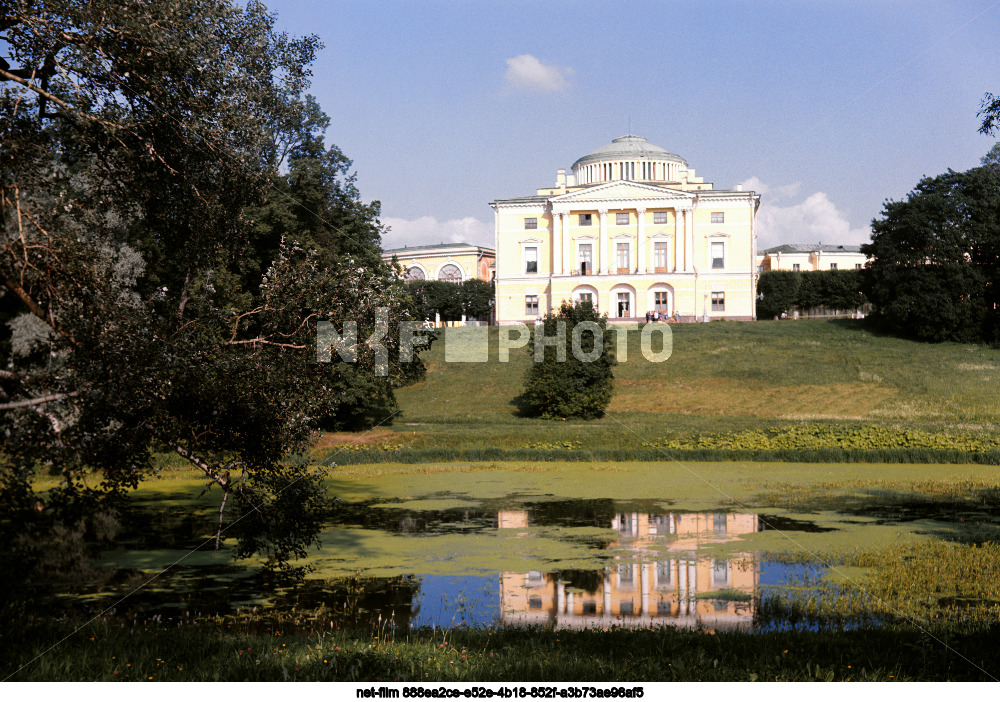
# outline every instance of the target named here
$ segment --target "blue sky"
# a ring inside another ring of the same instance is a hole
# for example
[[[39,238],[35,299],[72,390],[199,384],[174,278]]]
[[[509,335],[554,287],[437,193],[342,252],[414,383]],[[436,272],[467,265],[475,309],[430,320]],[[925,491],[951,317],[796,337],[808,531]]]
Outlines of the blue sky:
[[[876,2],[706,2],[546,2],[270,0],[279,29],[297,35],[316,33],[325,45],[314,66],[313,92],[332,120],[327,138],[353,160],[363,199],[382,201],[383,222],[392,227],[384,246],[457,241],[492,244],[492,199],[530,194],[554,183],[556,170],[629,131],[684,157],[699,175],[723,189],[743,183],[763,194],[759,219],[761,248],[780,243],[860,243],[886,199],[902,199],[922,176],[974,167],[996,140],[977,134],[977,111],[985,91],[1000,93],[1000,0]]]

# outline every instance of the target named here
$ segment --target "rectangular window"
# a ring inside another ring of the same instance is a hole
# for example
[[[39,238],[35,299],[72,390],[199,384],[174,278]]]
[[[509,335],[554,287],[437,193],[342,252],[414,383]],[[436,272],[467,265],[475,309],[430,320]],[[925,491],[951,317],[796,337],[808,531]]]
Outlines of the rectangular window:
[[[669,601],[659,600],[657,603],[657,615],[671,615],[671,604]]]
[[[537,229],[537,218],[533,217],[525,217],[524,220],[524,228],[527,230],[532,230]]]
[[[712,570],[711,583],[713,587],[727,587],[730,583],[730,573],[729,562],[724,560],[715,560],[712,566]]]
[[[715,224],[719,224],[724,223],[724,212],[711,212],[711,223]]]
[[[588,601],[583,603],[582,608],[582,614],[596,614],[597,610],[596,602],[592,601]]]
[[[525,247],[525,273],[538,273],[538,262],[537,255],[538,249],[535,247]]]
[[[830,270],[837,270],[838,268],[838,264],[834,262],[830,264]]]
[[[542,602],[541,598],[535,597],[531,597],[533,598],[529,598],[529,609],[542,609]]]
[[[716,534],[725,534],[727,531],[727,515],[724,513],[713,514],[713,529]]]
[[[592,226],[592,214],[578,214],[578,222],[579,226]]]
[[[634,614],[634,608],[632,600],[621,600],[619,611],[621,615],[630,615]]]
[[[537,317],[539,308],[538,305],[538,295],[527,295],[525,298],[525,316]]]
[[[711,292],[711,306],[712,311],[725,311],[725,292]]]
[[[668,293],[665,291],[659,291],[654,293],[654,310],[657,312],[669,312],[668,305]]]
[[[721,242],[714,242],[711,244],[712,266],[713,269],[720,269],[724,268],[724,255],[725,245]]]
[[[593,307],[593,293],[580,293],[578,299],[581,304],[589,304]]]
[[[795,271],[800,271],[801,269],[801,264],[796,263],[792,265],[792,270]]]
[[[616,225],[628,225],[630,220],[629,212],[620,213],[616,213]]]
[[[629,244],[625,242],[616,243],[616,257],[618,273],[626,273],[630,272],[630,265]]]
[[[660,561],[656,563],[657,586],[661,587],[672,585],[673,573],[672,561]]]
[[[579,263],[580,273],[583,275],[592,274],[593,270],[593,251],[592,244],[579,244]]]
[[[654,266],[657,272],[667,272],[668,264],[668,242],[654,242]]]
[[[858,263],[856,264],[855,265],[855,269],[862,269],[863,267],[863,265],[859,263]]]
[[[653,224],[667,224],[667,211],[657,211],[653,213]]]

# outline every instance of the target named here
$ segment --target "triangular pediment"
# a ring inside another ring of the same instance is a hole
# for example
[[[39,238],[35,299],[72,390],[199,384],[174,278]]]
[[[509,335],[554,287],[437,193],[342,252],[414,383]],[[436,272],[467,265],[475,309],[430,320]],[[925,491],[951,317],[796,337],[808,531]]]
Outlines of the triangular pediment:
[[[627,181],[616,181],[598,185],[551,198],[551,203],[564,203],[589,202],[607,200],[654,200],[675,199],[692,200],[692,193],[664,187]]]

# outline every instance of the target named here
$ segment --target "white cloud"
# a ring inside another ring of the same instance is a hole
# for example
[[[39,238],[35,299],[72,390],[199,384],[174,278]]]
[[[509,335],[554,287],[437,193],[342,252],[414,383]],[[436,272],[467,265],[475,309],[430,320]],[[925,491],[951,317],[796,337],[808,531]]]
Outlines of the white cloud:
[[[466,243],[494,247],[494,232],[493,225],[471,217],[449,220],[442,222],[431,216],[425,216],[414,219],[380,217],[382,224],[390,226],[390,231],[382,237],[382,246],[386,249],[413,246],[446,243]]]
[[[782,244],[832,244],[855,245],[870,241],[870,227],[852,228],[845,214],[840,211],[824,192],[816,192],[799,202],[784,205],[776,203],[793,199],[800,189],[800,183],[771,187],[754,177],[743,182],[744,190],[753,190],[764,196],[758,214],[758,249],[762,250]]]
[[[516,90],[522,90],[540,92],[558,92],[564,90],[567,85],[567,77],[572,73],[572,69],[561,69],[557,67],[544,64],[532,55],[528,54],[523,54],[506,60],[507,65],[506,78],[508,86]]]
[[[801,183],[797,182],[790,184],[776,187],[767,185],[754,175],[742,183],[744,190],[751,190],[768,197],[769,201],[779,200],[796,196],[801,187]]]

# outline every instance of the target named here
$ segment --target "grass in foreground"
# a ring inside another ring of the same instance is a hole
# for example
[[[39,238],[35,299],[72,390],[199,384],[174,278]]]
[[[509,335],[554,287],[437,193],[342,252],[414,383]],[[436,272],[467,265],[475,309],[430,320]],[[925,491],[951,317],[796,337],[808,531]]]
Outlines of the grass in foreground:
[[[72,630],[70,623],[41,625],[24,632],[15,652],[9,646],[4,655],[4,673],[13,681],[394,681],[430,682],[435,681],[827,681],[994,680],[996,630],[949,638],[946,645],[915,629],[903,627],[844,631],[786,631],[766,633],[685,631],[674,629],[590,631],[557,631],[534,629],[466,629],[396,632],[383,628],[359,633],[327,628],[320,612],[267,621],[252,613],[231,619],[136,623],[102,619],[46,654],[46,649]]]

